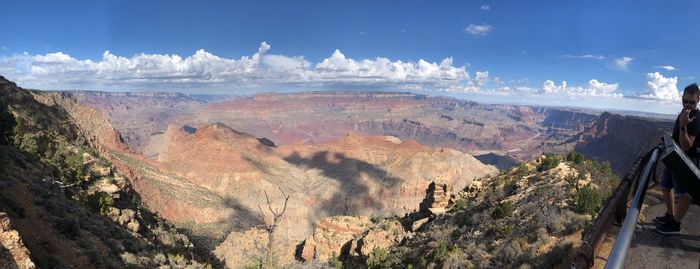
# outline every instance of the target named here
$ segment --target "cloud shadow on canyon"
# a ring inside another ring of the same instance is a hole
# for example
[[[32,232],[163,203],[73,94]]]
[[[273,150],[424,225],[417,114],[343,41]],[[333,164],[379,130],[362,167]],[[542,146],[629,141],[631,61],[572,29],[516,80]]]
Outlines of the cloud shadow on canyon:
[[[391,176],[384,170],[364,161],[348,157],[342,153],[336,153],[325,151],[320,151],[308,157],[302,157],[297,151],[284,158],[284,160],[298,167],[320,170],[325,177],[336,181],[339,185],[338,190],[334,193],[330,199],[322,202],[317,210],[328,215],[354,215],[359,214],[365,209],[381,210],[386,206],[382,202],[383,192],[388,192],[388,190],[404,180]],[[383,186],[381,190],[371,193],[370,184],[367,179],[375,183]]]

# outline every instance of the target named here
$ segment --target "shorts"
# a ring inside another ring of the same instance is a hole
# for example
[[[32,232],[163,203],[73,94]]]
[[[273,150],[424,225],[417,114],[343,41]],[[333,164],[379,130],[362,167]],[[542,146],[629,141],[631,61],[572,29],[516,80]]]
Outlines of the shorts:
[[[670,168],[666,167],[660,182],[659,181],[659,185],[668,190],[673,189],[676,194],[684,194],[688,192],[679,184],[678,183],[675,176],[671,173]]]

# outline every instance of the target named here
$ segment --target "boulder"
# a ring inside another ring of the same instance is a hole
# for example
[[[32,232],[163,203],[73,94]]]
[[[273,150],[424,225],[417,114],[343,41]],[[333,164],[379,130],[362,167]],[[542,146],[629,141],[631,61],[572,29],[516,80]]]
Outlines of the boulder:
[[[132,219],[126,226],[129,230],[135,233],[138,233],[140,226],[139,222],[134,219]]]
[[[429,221],[429,218],[427,217],[418,220],[412,223],[411,230],[415,232],[416,231],[421,228],[425,224]]]

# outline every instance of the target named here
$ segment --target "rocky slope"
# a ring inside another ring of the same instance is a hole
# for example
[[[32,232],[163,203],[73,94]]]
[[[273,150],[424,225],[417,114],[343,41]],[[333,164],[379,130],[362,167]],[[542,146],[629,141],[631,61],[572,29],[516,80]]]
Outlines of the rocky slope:
[[[673,122],[666,120],[661,120],[649,118],[642,118],[634,116],[623,116],[606,112],[601,114],[592,125],[588,127],[580,134],[575,150],[592,159],[610,162],[614,171],[625,171],[631,167],[636,159],[631,156],[641,156],[647,152],[658,143],[658,139],[666,133],[672,132]],[[628,159],[622,156],[630,156]]]
[[[310,233],[316,219],[328,216],[353,214],[362,215],[402,215],[416,210],[426,188],[431,181],[444,182],[458,189],[470,184],[472,179],[497,172],[495,168],[484,165],[469,155],[450,149],[432,149],[411,141],[403,142],[394,137],[367,137],[356,134],[348,134],[344,138],[328,143],[312,145],[295,144],[278,147],[267,145],[251,135],[238,132],[223,124],[217,123],[196,128],[188,126],[171,126],[165,134],[164,150],[157,157],[159,163],[173,171],[175,175],[226,199],[231,208],[240,212],[221,216],[217,219],[198,219],[199,213],[188,214],[180,211],[179,218],[186,216],[196,223],[206,224],[227,221],[238,225],[233,230],[244,234],[226,240],[216,251],[227,261],[245,261],[251,259],[240,253],[256,253],[255,248],[241,251],[240,245],[233,249],[225,247],[237,245],[227,241],[241,242],[241,236],[255,242],[260,233],[253,230],[245,232],[247,228],[262,224],[257,208],[265,203],[261,198],[268,193],[273,201],[280,201],[282,192],[291,196],[286,214],[279,227],[285,238],[279,243],[292,246],[285,249],[283,259],[288,262],[293,259],[295,246]],[[207,158],[195,158],[191,156],[207,156]],[[206,216],[219,216],[213,212]]]
[[[3,224],[8,216],[17,235],[9,238],[16,243],[10,252],[15,258],[13,265],[23,268],[30,263],[19,260],[15,250],[20,249],[17,237],[21,237],[28,255],[38,268],[111,268],[167,266],[173,268],[205,268],[210,258],[195,254],[187,237],[179,232],[171,225],[141,206],[139,196],[124,177],[107,160],[100,158],[99,151],[106,150],[107,145],[97,150],[90,144],[113,145],[118,135],[112,130],[95,128],[87,133],[82,127],[89,122],[77,121],[68,111],[73,108],[48,101],[61,99],[61,94],[24,90],[0,76],[0,210],[5,212]],[[16,234],[3,228],[3,236]],[[86,116],[91,116],[90,109],[80,111]]]
[[[99,178],[89,185],[101,186],[98,192],[91,187],[84,190],[86,196],[98,198],[98,205],[109,196],[116,201],[128,200],[143,201],[148,208],[187,232],[194,242],[198,254],[205,256],[216,248],[215,255],[229,267],[238,267],[261,255],[255,243],[265,233],[257,229],[271,217],[259,213],[258,206],[264,206],[263,194],[269,194],[273,202],[280,200],[283,193],[291,196],[289,210],[278,228],[283,237],[277,244],[282,262],[289,263],[294,259],[294,249],[312,230],[316,219],[340,214],[381,215],[401,215],[416,209],[426,187],[432,181],[445,182],[458,188],[470,184],[472,179],[496,172],[495,168],[484,165],[469,155],[450,149],[433,149],[411,141],[402,141],[394,137],[370,137],[351,133],[328,143],[312,145],[293,144],[277,147],[273,141],[239,132],[221,123],[186,126],[174,124],[151,139],[160,140],[147,146],[152,155],[143,157],[139,144],[132,143],[113,128],[112,120],[105,115],[120,109],[105,111],[81,105],[77,101],[87,99],[82,93],[56,93],[32,92],[31,100],[59,111],[75,135],[83,139],[82,146],[94,150],[86,159],[101,157],[113,167],[106,170],[117,172],[116,178]],[[144,227],[143,208],[98,207],[99,212],[124,229],[133,232],[144,232],[155,240],[162,240],[153,230],[173,230]],[[181,251],[191,251],[186,238],[182,240],[169,240],[175,244],[185,244]],[[155,107],[170,107],[169,101],[154,102]],[[178,100],[186,103],[191,101],[175,96]],[[157,95],[139,98],[163,98]]]
[[[427,193],[425,203],[429,209],[398,218],[378,218],[334,217],[320,220],[313,235],[306,239],[298,258],[308,261],[319,261],[351,268],[545,268],[564,268],[572,258],[573,249],[580,247],[582,234],[616,185],[617,178],[607,164],[584,160],[573,155],[567,160],[553,156],[545,156],[495,176],[483,178],[467,188],[452,195],[444,191],[445,187],[437,186]]]

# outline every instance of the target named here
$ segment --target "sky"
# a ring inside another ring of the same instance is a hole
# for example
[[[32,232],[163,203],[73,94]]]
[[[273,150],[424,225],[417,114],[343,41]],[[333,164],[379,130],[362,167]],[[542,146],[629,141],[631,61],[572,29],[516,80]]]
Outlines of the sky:
[[[443,95],[483,102],[585,107],[676,114],[680,109],[680,90],[699,79],[700,39],[700,0],[669,1],[351,1],[26,1],[5,0],[2,4],[0,51],[0,74],[24,87],[48,90],[173,91],[188,93],[247,94],[263,91],[356,90],[407,91],[432,95]]]

